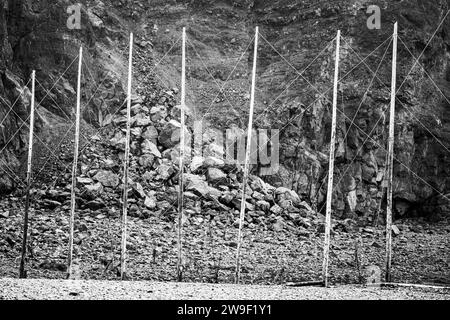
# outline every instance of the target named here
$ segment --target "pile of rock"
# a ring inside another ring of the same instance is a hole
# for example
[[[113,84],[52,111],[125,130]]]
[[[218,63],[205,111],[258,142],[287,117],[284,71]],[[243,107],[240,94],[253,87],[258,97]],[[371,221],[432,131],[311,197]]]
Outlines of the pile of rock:
[[[131,145],[129,184],[129,215],[139,217],[159,216],[163,219],[174,219],[176,211],[178,192],[179,167],[180,107],[175,104],[175,97],[178,91],[174,89],[149,97],[134,96],[132,100]],[[122,167],[126,137],[126,107],[114,115],[107,116],[103,122],[102,135],[92,137],[92,147],[80,156],[80,170],[77,181],[78,210],[98,215],[98,210],[107,210],[109,215],[117,216],[120,212],[123,184],[123,171]],[[198,215],[222,216],[233,217],[229,222],[235,224],[242,201],[242,171],[240,166],[212,155],[186,157],[185,192],[185,212],[187,221]],[[284,187],[274,187],[266,183],[260,177],[250,176],[246,191],[245,205],[247,212],[246,223],[255,226],[261,224],[277,230],[282,230],[286,225],[310,228],[315,215],[307,203],[301,200],[297,193]],[[66,179],[65,184],[50,190],[43,194],[44,200],[39,204],[50,209],[59,206],[68,206],[70,202],[70,180]],[[211,150],[215,146],[206,146]]]

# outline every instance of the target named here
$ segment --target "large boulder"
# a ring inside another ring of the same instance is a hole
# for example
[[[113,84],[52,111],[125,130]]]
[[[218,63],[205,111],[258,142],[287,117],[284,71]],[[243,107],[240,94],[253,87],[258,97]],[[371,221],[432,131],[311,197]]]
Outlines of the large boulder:
[[[149,126],[143,131],[142,136],[143,138],[148,140],[152,142],[152,143],[156,145],[157,143],[158,137],[158,133],[157,129],[153,126]]]
[[[297,193],[294,191],[284,187],[278,187],[275,191],[276,200],[279,202],[283,200],[287,200],[292,201],[292,204],[295,205],[299,204],[301,201],[301,200]]]
[[[151,140],[145,139],[143,143],[141,144],[142,152],[145,154],[149,154],[153,155],[158,158],[161,158],[162,156],[158,148]]]
[[[207,173],[207,178],[210,183],[214,185],[222,184],[227,182],[227,175],[221,170],[217,168],[208,168]]]
[[[110,171],[102,170],[101,169],[93,178],[94,180],[100,182],[103,186],[108,187],[116,188],[120,183],[118,175]]]
[[[190,164],[190,168],[191,172],[195,173],[203,166],[204,162],[205,159],[203,157],[199,156],[194,156]]]
[[[160,179],[165,181],[171,178],[175,172],[174,167],[169,164],[161,164],[157,169],[158,175]]]
[[[180,131],[181,125],[178,121],[174,120],[172,120],[166,124],[161,131],[158,138],[160,144],[166,149],[172,148],[179,144],[180,140]]]
[[[191,174],[185,174],[184,176],[185,178],[186,190],[191,191],[200,196],[205,197],[211,196],[217,198],[221,196],[222,194],[220,191],[214,188],[209,186],[206,180],[200,176]]]

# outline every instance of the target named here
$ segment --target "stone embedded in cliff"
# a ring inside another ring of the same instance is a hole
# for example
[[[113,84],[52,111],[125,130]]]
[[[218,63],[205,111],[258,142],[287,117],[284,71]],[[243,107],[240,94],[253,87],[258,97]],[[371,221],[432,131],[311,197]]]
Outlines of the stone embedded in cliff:
[[[303,172],[301,173],[300,173],[297,179],[297,187],[296,189],[300,194],[308,196],[310,191],[310,186],[309,179],[308,175]]]
[[[3,175],[1,176],[0,177],[0,194],[7,193],[13,190],[14,186],[14,182],[10,177]]]
[[[224,172],[217,168],[208,168],[207,173],[207,178],[209,182],[216,185],[219,184],[226,183],[227,181],[227,176]]]
[[[108,187],[116,188],[120,183],[118,175],[110,171],[102,170],[95,175],[93,179],[96,181],[100,182],[103,186]]]
[[[401,217],[405,215],[408,212],[412,205],[412,203],[403,199],[396,199],[395,203],[394,204],[396,213]]]
[[[377,183],[379,183],[383,181],[385,174],[385,170],[386,169],[382,168],[378,171],[376,178]]]
[[[363,181],[371,183],[374,178],[376,178],[376,172],[375,168],[363,163],[361,167],[362,171],[362,177]]]
[[[96,12],[89,8],[87,11],[87,15],[90,23],[94,28],[99,28],[99,29],[103,28],[104,24],[102,19],[96,13]]]

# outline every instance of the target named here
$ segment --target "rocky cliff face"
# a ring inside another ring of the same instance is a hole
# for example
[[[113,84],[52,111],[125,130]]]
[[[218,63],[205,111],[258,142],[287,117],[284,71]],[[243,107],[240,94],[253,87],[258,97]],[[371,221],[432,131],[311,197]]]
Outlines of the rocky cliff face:
[[[36,158],[50,157],[52,153],[57,152],[46,137],[56,135],[55,131],[64,123],[73,123],[76,91],[77,58],[80,44],[84,46],[83,89],[83,112],[85,121],[96,124],[107,102],[112,110],[117,107],[124,99],[121,80],[125,63],[122,59],[121,49],[113,43],[123,41],[122,36],[127,34],[125,27],[121,25],[122,21],[114,20],[115,16],[112,12],[108,17],[116,22],[117,29],[104,30],[101,24],[97,24],[99,19],[91,10],[98,10],[102,13],[103,7],[98,8],[89,6],[82,7],[81,30],[72,30],[67,27],[68,14],[67,9],[72,3],[65,1],[12,1],[2,0],[0,4],[1,25],[0,40],[2,44],[0,60],[0,106],[2,135],[0,141],[2,151],[0,156],[2,173],[0,185],[1,192],[8,192],[22,186],[21,180],[24,176],[23,159],[26,154],[26,149],[28,132],[30,85],[31,70],[36,70],[36,117]],[[101,94],[94,95],[96,88]],[[96,83],[101,85],[97,88]]]
[[[275,3],[256,1],[253,10],[256,24],[262,25],[265,36],[292,65],[286,65],[267,45],[263,50],[261,82],[267,93],[267,99],[282,90],[296,75],[292,67],[302,71],[335,34],[337,29],[342,30],[341,76],[344,76],[339,95],[336,187],[334,199],[334,207],[338,216],[356,215],[370,218],[378,209],[381,201],[387,143],[391,62],[391,48],[387,49],[387,44],[377,49],[380,44],[392,34],[393,22],[399,21],[400,33],[397,85],[401,86],[397,100],[396,123],[394,195],[398,214],[448,212],[448,201],[439,194],[448,194],[449,183],[447,166],[436,165],[449,162],[448,83],[448,35],[449,21],[445,21],[429,44],[429,40],[448,10],[448,3],[444,1],[417,2],[413,1],[394,3],[383,1],[335,1],[319,6],[305,2],[280,1]],[[323,154],[328,154],[331,95],[321,98],[317,95],[331,87],[333,62],[332,49],[319,56],[319,62],[306,69],[304,77],[309,81],[300,79],[285,92],[272,110],[268,119],[278,119],[282,127],[282,167],[279,178],[285,185],[292,186],[299,194],[322,206],[327,188],[317,186],[325,179],[327,167]],[[382,10],[382,26],[380,30],[369,30],[366,26],[368,4],[377,4]],[[414,60],[411,53],[417,57],[423,53],[420,63],[410,72]],[[362,64],[358,63],[373,51],[373,55]],[[274,72],[278,81],[273,81]],[[372,73],[378,70],[376,78]],[[364,94],[370,85],[364,100]]]
[[[450,22],[446,20],[428,46],[427,42],[448,10],[448,1],[370,2],[382,7],[382,29],[370,31],[366,26],[368,2],[364,1],[334,1],[316,4],[312,1],[154,1],[146,3],[139,1],[86,1],[83,5],[81,30],[68,30],[66,25],[68,1],[55,1],[50,7],[46,1],[2,1],[0,5],[0,76],[1,116],[2,126],[0,164],[2,170],[6,164],[20,175],[21,157],[26,154],[27,126],[14,136],[27,114],[29,91],[24,88],[32,69],[37,69],[39,82],[48,90],[76,57],[81,43],[86,49],[83,84],[84,120],[92,127],[107,126],[113,119],[107,117],[121,106],[126,78],[127,33],[132,30],[136,33],[135,92],[142,97],[141,107],[149,109],[160,106],[172,111],[170,95],[177,95],[180,65],[180,30],[185,25],[188,30],[188,104],[191,114],[188,122],[204,117],[208,126],[224,129],[234,124],[245,129],[247,119],[254,26],[259,24],[261,33],[258,69],[256,124],[259,128],[280,128],[280,172],[267,179],[273,184],[293,189],[317,210],[321,209],[325,198],[331,115],[331,91],[321,97],[332,85],[334,54],[333,40],[337,29],[343,30],[341,76],[344,76],[339,93],[337,161],[334,207],[337,217],[359,216],[372,220],[383,199],[383,183],[387,137],[391,51],[388,40],[378,48],[392,33],[393,22],[398,20],[403,43],[399,42],[398,83],[403,85],[399,93],[396,118],[396,158],[394,184],[397,213],[448,213],[448,202],[438,194],[449,194],[449,160],[450,130],[448,106],[448,53]],[[63,123],[70,123],[74,107],[76,68],[72,66],[51,91],[50,96],[38,85],[38,101],[43,100],[39,110],[38,133],[45,138]],[[0,176],[0,190],[5,193],[21,185],[8,175]],[[418,57],[426,46],[421,61],[426,71],[417,66],[405,80],[413,63],[411,53]],[[169,154],[176,145],[160,143],[158,152]],[[152,169],[163,171],[167,164],[156,160]],[[155,125],[154,135],[163,136],[164,126]],[[14,113],[8,113],[8,107],[18,98]],[[369,84],[371,89],[360,103]],[[305,72],[298,79],[296,70]],[[156,113],[162,118],[168,117],[160,111]],[[369,68],[379,74],[375,79]],[[372,56],[360,63],[373,50]]]

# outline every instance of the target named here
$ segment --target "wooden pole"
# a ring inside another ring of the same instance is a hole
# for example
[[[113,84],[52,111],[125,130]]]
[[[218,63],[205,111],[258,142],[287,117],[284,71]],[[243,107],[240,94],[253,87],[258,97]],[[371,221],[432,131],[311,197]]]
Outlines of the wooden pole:
[[[33,69],[32,76],[32,91],[30,113],[29,138],[28,154],[27,169],[27,176],[26,199],[24,216],[23,231],[22,248],[20,265],[19,270],[19,277],[23,279],[27,277],[27,273],[25,269],[25,263],[27,252],[27,245],[28,227],[29,215],[30,193],[31,184],[32,164],[33,145],[34,125],[35,119],[34,115],[35,103],[35,72]]]
[[[69,247],[68,251],[67,272],[67,278],[69,278],[72,274],[73,243],[74,233],[74,221],[76,202],[76,196],[75,192],[76,184],[78,161],[79,147],[80,123],[81,95],[81,85],[82,63],[83,50],[80,46],[78,72],[77,93],[76,116],[75,130],[74,153],[74,160],[72,170],[71,202],[71,208],[69,222]]]
[[[448,286],[431,285],[421,284],[416,284],[398,283],[383,283],[374,285],[384,287],[389,287],[393,288],[398,287],[414,288],[427,289],[442,290],[449,291],[450,289],[450,287]]]
[[[182,261],[182,223],[184,200],[184,166],[185,130],[185,99],[186,91],[185,87],[186,73],[186,30],[187,29],[183,28],[182,35],[182,68],[181,91],[181,117],[180,121],[181,125],[180,132],[180,147],[179,170],[179,184],[178,207],[178,215],[177,238],[178,251],[177,262],[177,280],[181,283],[183,274]]]
[[[126,254],[127,232],[127,214],[128,192],[128,182],[129,160],[130,147],[131,125],[131,100],[132,78],[132,67],[133,45],[133,33],[130,33],[129,56],[128,80],[127,103],[127,118],[126,139],[124,161],[124,170],[123,193],[123,203],[122,226],[121,253],[120,261],[121,267],[120,272],[121,276],[121,280],[126,280]]]
[[[386,232],[386,282],[391,282],[391,272],[392,250],[392,223],[393,201],[393,190],[392,186],[393,176],[394,143],[395,113],[396,91],[396,74],[397,52],[398,25],[397,22],[394,24],[393,45],[392,72],[391,89],[390,119],[389,126],[389,135],[388,158],[388,167],[387,200]]]
[[[328,285],[328,277],[329,255],[330,244],[331,222],[331,210],[333,186],[334,170],[335,145],[336,135],[336,123],[338,91],[339,71],[340,45],[340,30],[338,30],[336,41],[335,71],[334,78],[333,104],[332,117],[332,122],[330,146],[329,168],[327,193],[326,208],[325,233],[324,249],[323,268],[323,276],[324,286],[327,287]]]
[[[259,29],[260,28],[256,27],[255,35],[254,54],[252,76],[251,98],[250,101],[249,122],[248,127],[247,142],[245,162],[243,181],[242,196],[240,212],[239,230],[238,237],[238,243],[236,259],[236,266],[235,283],[238,284],[240,280],[240,255],[242,244],[242,232],[245,215],[246,201],[246,187],[248,178],[251,147],[252,137],[253,117],[255,98],[256,76],[258,45]]]

